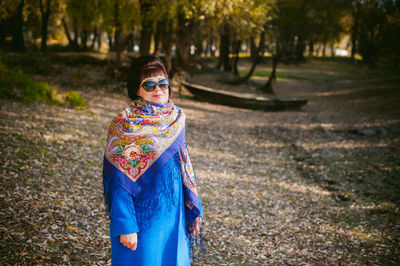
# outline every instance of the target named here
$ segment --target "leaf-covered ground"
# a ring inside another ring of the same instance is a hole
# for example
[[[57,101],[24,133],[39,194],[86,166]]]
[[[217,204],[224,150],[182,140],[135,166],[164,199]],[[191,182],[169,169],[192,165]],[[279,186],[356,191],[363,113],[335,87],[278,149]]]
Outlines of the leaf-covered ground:
[[[399,212],[400,190],[400,91],[398,78],[382,75],[366,73],[342,63],[314,60],[304,65],[282,67],[278,71],[289,73],[277,81],[276,91],[278,95],[294,95],[308,98],[310,103],[300,112],[262,112],[205,103],[189,97],[179,98],[176,91],[172,100],[185,111],[187,118],[187,140],[197,175],[204,213],[204,234],[207,256],[197,261],[194,265],[324,265],[328,264],[349,265],[394,265],[400,263],[400,216]],[[103,207],[101,169],[107,127],[114,114],[128,101],[121,89],[125,84],[114,80],[115,74],[100,64],[73,64],[54,62],[40,65],[45,68],[35,71],[26,66],[25,70],[35,80],[47,80],[65,90],[78,90],[86,97],[89,106],[85,111],[36,103],[31,104],[0,101],[0,176],[1,188],[0,197],[0,264],[105,264],[110,262],[110,244],[108,234],[108,224]],[[192,79],[219,88],[230,88],[216,82],[212,74],[202,74]],[[265,82],[265,77],[254,77],[254,82]]]

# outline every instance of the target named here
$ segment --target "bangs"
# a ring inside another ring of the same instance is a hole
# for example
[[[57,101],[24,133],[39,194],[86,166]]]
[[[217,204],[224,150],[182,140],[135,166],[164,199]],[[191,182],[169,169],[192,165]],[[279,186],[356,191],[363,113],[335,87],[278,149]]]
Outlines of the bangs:
[[[147,66],[141,70],[141,78],[142,80],[153,76],[166,76],[164,77],[168,78],[168,76],[165,70],[161,65],[156,64],[154,65]]]

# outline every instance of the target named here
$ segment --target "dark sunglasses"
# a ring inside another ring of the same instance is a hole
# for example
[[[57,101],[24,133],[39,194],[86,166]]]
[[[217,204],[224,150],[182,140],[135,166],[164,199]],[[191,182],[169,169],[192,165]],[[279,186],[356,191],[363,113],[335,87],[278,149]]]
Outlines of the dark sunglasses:
[[[148,92],[151,92],[155,90],[157,84],[161,90],[165,90],[168,89],[169,84],[169,80],[167,79],[163,79],[157,82],[151,80],[143,82],[141,86]]]

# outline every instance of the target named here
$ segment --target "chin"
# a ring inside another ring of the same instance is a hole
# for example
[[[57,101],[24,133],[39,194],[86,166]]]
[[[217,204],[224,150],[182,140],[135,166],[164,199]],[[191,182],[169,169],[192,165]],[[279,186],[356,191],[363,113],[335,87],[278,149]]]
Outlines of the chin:
[[[168,99],[153,98],[152,101],[153,103],[160,104],[164,104],[168,102]]]

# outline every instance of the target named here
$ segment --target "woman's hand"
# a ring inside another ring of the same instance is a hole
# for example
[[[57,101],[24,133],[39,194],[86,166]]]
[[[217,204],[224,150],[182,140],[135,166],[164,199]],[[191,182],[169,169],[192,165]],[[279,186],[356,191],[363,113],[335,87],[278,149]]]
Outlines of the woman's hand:
[[[126,247],[134,251],[136,250],[137,246],[137,233],[132,233],[130,234],[120,235],[120,242]]]
[[[203,218],[199,216],[194,220],[194,224],[193,228],[194,226],[192,233],[192,235],[196,236],[199,232],[201,227],[202,219]]]

